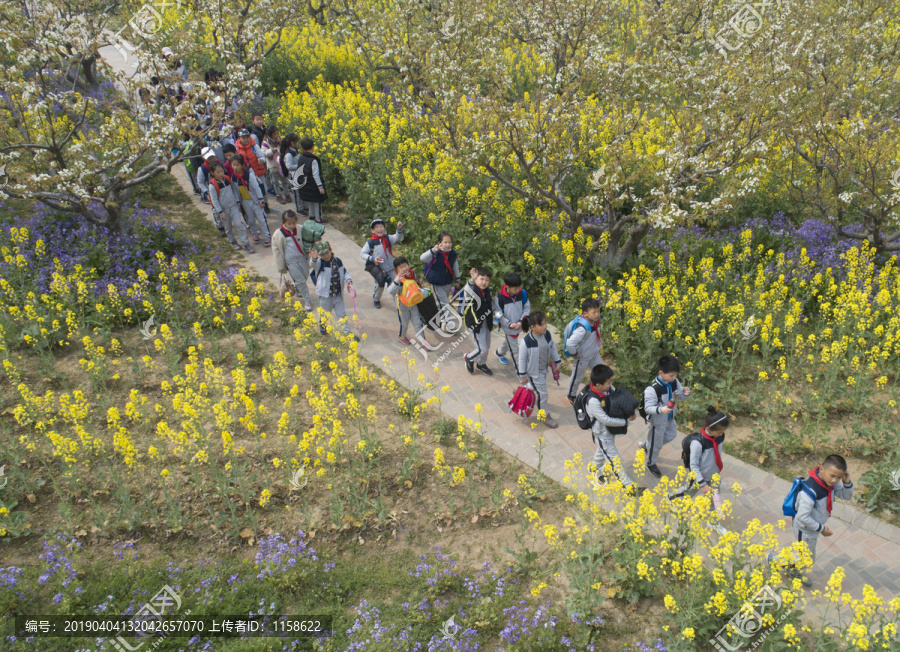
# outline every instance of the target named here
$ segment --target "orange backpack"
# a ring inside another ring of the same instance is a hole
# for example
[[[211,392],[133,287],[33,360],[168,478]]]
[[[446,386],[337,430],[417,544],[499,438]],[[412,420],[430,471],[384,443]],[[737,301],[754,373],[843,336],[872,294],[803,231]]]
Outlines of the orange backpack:
[[[411,279],[407,279],[403,281],[402,290],[399,299],[402,304],[408,307],[414,306],[422,302],[424,298],[423,294],[417,282]]]

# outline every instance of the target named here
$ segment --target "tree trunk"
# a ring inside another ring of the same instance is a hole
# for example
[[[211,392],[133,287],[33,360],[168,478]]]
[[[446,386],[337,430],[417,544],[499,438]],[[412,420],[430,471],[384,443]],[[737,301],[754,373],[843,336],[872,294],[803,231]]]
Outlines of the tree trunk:
[[[629,231],[627,241],[618,250],[612,262],[611,267],[617,267],[623,265],[628,256],[635,252],[643,238],[650,231],[650,224],[646,223],[639,223],[634,228]]]
[[[89,89],[94,91],[99,90],[100,84],[97,76],[96,61],[99,53],[92,53],[92,54],[82,57],[81,61],[82,75],[86,82]]]

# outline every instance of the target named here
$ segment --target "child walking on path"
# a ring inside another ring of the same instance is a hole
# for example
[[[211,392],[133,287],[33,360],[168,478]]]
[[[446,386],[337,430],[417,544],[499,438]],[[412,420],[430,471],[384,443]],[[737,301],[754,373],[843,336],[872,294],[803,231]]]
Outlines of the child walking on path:
[[[463,304],[462,310],[465,326],[472,331],[475,345],[475,350],[464,355],[464,359],[468,373],[474,374],[475,367],[485,375],[492,376],[493,372],[487,367],[486,362],[490,347],[491,331],[493,327],[493,302],[490,290],[491,270],[487,268],[471,268],[470,273],[470,280],[465,287],[462,300]]]
[[[431,284],[437,303],[439,314],[444,314],[444,307],[450,303],[453,287],[459,285],[460,275],[457,254],[453,247],[453,242],[451,234],[447,232],[441,232],[438,237],[436,245],[425,252],[420,256],[420,260],[426,264],[425,273],[426,280]]]
[[[237,155],[232,158],[232,166],[235,172],[236,186],[240,196],[241,204],[248,226],[248,230],[254,235],[254,243],[259,243],[261,236],[265,238],[264,243],[266,247],[271,246],[271,237],[264,209],[265,204],[264,187],[260,186],[257,175],[247,166],[241,155]]]
[[[523,320],[529,316],[531,308],[527,293],[523,288],[520,276],[515,273],[509,273],[504,278],[504,283],[499,293],[494,299],[494,310],[500,313],[499,324],[503,340],[495,353],[502,364],[506,365],[510,362],[505,356],[509,352],[517,375],[522,375],[523,371],[519,366],[519,338],[522,333]]]
[[[311,266],[310,275],[316,288],[320,308],[334,317],[339,321],[347,317],[343,300],[342,289],[345,283],[349,291],[352,287],[352,278],[340,259],[334,256],[329,243],[325,241],[319,241],[311,251]],[[346,335],[350,332],[349,320],[342,324],[342,333]],[[323,336],[327,333],[324,323],[324,315],[320,324],[320,332]],[[354,334],[353,339],[358,342],[360,338]]]
[[[612,381],[614,377],[614,371],[606,365],[598,364],[591,369],[590,386],[585,404],[587,415],[592,419],[592,437],[597,446],[592,461],[597,469],[597,483],[604,484],[607,480],[605,473],[605,464],[609,463],[614,474],[627,489],[634,486],[625,470],[615,443],[615,436],[609,432],[608,427],[617,427],[628,426],[628,419],[610,417],[606,411],[609,407],[609,397],[613,388]],[[635,419],[637,415],[632,415],[630,421]]]
[[[395,271],[392,247],[401,241],[404,236],[402,223],[398,222],[396,234],[389,236],[385,236],[386,228],[384,221],[380,219],[371,221],[370,228],[372,238],[368,240],[361,250],[360,255],[365,262],[365,270],[372,275],[375,280],[375,288],[373,296],[374,308],[381,309],[380,301],[384,290],[391,282]]]
[[[326,198],[326,193],[322,177],[321,166],[318,158],[313,152],[315,143],[309,138],[305,138],[300,141],[302,152],[299,158],[299,166],[300,170],[297,177],[297,194],[307,211],[310,218],[321,224],[327,223],[322,216],[321,206]]]
[[[796,493],[796,514],[791,521],[796,542],[806,542],[815,563],[817,541],[820,535],[827,537],[832,536],[833,531],[825,525],[832,513],[833,497],[849,501],[855,492],[845,459],[841,455],[832,454],[825,459],[822,465],[809,471],[809,477],[804,480],[806,487]],[[811,586],[811,581],[805,576],[800,579],[805,586]]]
[[[703,493],[714,492],[714,502],[718,503],[719,488],[721,481],[721,476],[718,482],[713,479],[715,475],[721,475],[723,468],[722,456],[725,433],[730,423],[726,414],[719,411],[713,406],[708,406],[704,427],[699,432],[688,436],[690,441],[689,452],[689,467],[694,476],[688,486],[689,490],[692,486],[698,486]]]
[[[266,161],[267,174],[270,182],[270,189],[274,190],[277,201],[281,204],[285,204],[289,202],[291,194],[290,182],[282,173],[279,162],[281,138],[279,137],[277,127],[272,126],[267,129],[267,134],[265,140],[263,140],[261,148]]]
[[[292,190],[295,204],[295,208],[298,213],[302,212],[302,206],[298,191],[294,186],[293,180],[294,174],[300,166],[300,156],[297,150],[299,143],[299,136],[293,132],[289,132],[282,140],[280,147],[280,154],[279,163],[283,175],[288,181]]]
[[[224,224],[226,234],[233,248],[238,250],[242,247],[238,243],[239,239],[246,251],[254,254],[255,250],[250,245],[242,216],[239,208],[240,202],[240,196],[233,176],[227,175],[221,162],[213,161],[209,167],[212,176],[209,182],[209,197],[215,211],[219,213]]]
[[[549,395],[547,387],[547,371],[552,360],[558,367],[561,361],[557,348],[548,329],[545,312],[537,311],[529,317],[530,332],[523,337],[522,345],[518,348],[516,366],[521,384],[529,386],[537,395],[536,410],[545,410],[545,425],[549,428],[558,428],[559,424],[553,419],[549,412]]]
[[[681,366],[674,356],[664,355],[657,361],[658,373],[657,378],[644,390],[644,406],[650,425],[648,439],[640,444],[639,448],[645,449],[646,455],[646,468],[653,477],[659,478],[663,475],[656,464],[663,446],[677,438],[677,425],[675,419],[677,408],[675,403],[690,396],[690,389],[683,387],[677,378]]]
[[[406,280],[417,283],[415,274],[406,258],[401,256],[394,259],[395,275],[389,286],[389,293],[396,297],[396,301],[400,326],[398,340],[402,343],[408,345],[412,343],[407,336],[408,328],[412,322],[415,338],[427,352],[435,348],[424,339],[424,327],[417,305],[406,305],[401,300]]]
[[[242,129],[239,133],[239,137],[235,145],[238,155],[242,157],[244,168],[248,168],[256,175],[258,185],[261,187],[264,204],[263,208],[268,212],[268,207],[266,195],[266,171],[265,158],[259,144],[254,139],[254,137],[248,129]]]
[[[282,225],[275,233],[272,239],[272,249],[276,270],[281,274],[288,274],[303,303],[304,310],[311,311],[310,297],[307,284],[309,265],[306,252],[302,247],[298,239],[297,226],[298,216],[293,210],[286,210],[282,215]]]
[[[574,363],[567,394],[569,402],[573,403],[577,394],[582,375],[586,372],[591,373],[595,365],[602,364],[601,349],[602,343],[599,332],[599,325],[600,305],[598,299],[590,298],[582,301],[582,314],[574,319],[566,329],[565,352],[574,358]]]

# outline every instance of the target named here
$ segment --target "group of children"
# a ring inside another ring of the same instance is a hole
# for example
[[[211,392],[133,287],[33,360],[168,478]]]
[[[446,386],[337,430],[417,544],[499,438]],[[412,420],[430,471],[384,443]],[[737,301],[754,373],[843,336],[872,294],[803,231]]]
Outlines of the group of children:
[[[227,143],[221,148],[224,161],[216,159],[213,150],[203,151],[204,163],[198,178],[235,249],[235,232],[246,249],[252,252],[239,214],[242,209],[256,242],[264,233],[266,246],[272,243],[276,269],[290,277],[292,289],[299,292],[307,310],[311,308],[305,280],[311,278],[322,309],[339,319],[347,316],[343,301],[343,287],[355,297],[351,276],[321,237],[325,227],[309,228],[322,223],[321,202],[325,196],[320,167],[310,139],[299,140],[293,133],[279,140],[276,127],[266,128],[261,155],[256,149],[256,134],[244,128],[235,132],[240,146]],[[461,288],[459,262],[451,233],[441,232],[435,244],[419,256],[438,308],[438,325],[463,324],[472,333],[475,349],[463,355],[467,372],[494,375],[487,365],[495,322],[501,341],[494,354],[503,365],[512,364],[518,382],[534,393],[536,411],[544,410],[546,427],[556,428],[560,425],[549,412],[548,373],[559,383],[561,358],[542,311],[533,311],[519,274],[507,273],[496,296],[491,292],[492,271],[485,267],[471,268],[469,281]],[[600,303],[591,297],[582,302],[580,314],[565,327],[562,352],[574,363],[566,394],[570,404],[585,411],[596,447],[592,461],[597,470],[596,483],[607,483],[606,464],[629,492],[639,491],[627,474],[615,440],[638,415],[612,416],[609,409],[616,391],[613,370],[603,363],[599,329]],[[416,302],[406,299],[419,288],[419,280],[408,258],[393,255],[393,248],[405,238],[401,222],[393,235],[387,235],[385,222],[377,218],[370,223],[370,237],[359,253],[375,283],[372,304],[379,310],[385,288],[394,299],[399,320],[398,341],[409,346],[409,325],[420,347],[427,351],[435,349],[425,338],[425,327]],[[792,516],[795,538],[808,544],[814,559],[817,537],[833,534],[825,524],[832,510],[832,498],[850,499],[854,489],[843,457],[831,454],[801,482],[786,502],[785,513]],[[657,361],[657,375],[643,391],[640,411],[648,423],[647,438],[638,445],[644,452],[647,472],[658,479],[663,475],[657,464],[664,447],[678,437],[676,417],[679,402],[691,396],[691,390],[678,381],[679,361],[668,354]],[[674,499],[689,491],[711,492],[714,505],[719,506],[719,478],[723,471],[723,444],[730,422],[727,414],[710,406],[700,431],[683,438],[681,462],[693,472],[691,483],[670,495]],[[295,207],[283,213],[281,226],[270,239],[264,211],[267,186],[281,203],[287,203],[285,178],[305,178],[306,184],[294,190]],[[298,238],[298,213],[302,209],[310,216],[303,228],[314,235]],[[270,173],[276,165],[278,174],[270,174],[266,185],[260,178],[262,159]],[[579,392],[583,374],[589,373],[589,383]]]
[[[248,228],[256,244],[264,237],[264,246],[270,247],[272,240],[265,216],[269,213],[268,196],[273,196],[280,204],[286,204],[292,195],[297,213],[305,214],[319,224],[324,224],[321,207],[326,195],[322,170],[314,150],[314,142],[308,138],[301,139],[293,132],[282,139],[276,126],[265,127],[263,116],[256,113],[250,126],[236,118],[232,124],[223,125],[218,139],[201,150],[196,172],[186,163],[195,192],[212,205],[214,221],[222,236],[227,237],[234,248],[254,252],[247,235]]]
[[[441,232],[435,245],[421,255],[420,260],[426,264],[425,277],[431,285],[442,324],[456,315],[451,303],[458,298],[458,312],[473,337],[475,349],[463,355],[467,371],[493,375],[487,364],[494,324],[498,323],[501,343],[494,353],[502,364],[512,364],[519,383],[534,392],[536,410],[544,410],[546,427],[556,428],[560,425],[549,413],[548,373],[558,382],[561,356],[548,329],[546,313],[533,311],[519,274],[507,274],[496,297],[491,293],[492,270],[482,267],[470,268],[470,278],[460,293],[455,294],[460,282],[459,262],[450,233]],[[580,313],[564,330],[564,353],[574,361],[566,396],[573,407],[583,406],[596,448],[592,461],[597,470],[596,483],[607,483],[606,467],[632,494],[644,490],[635,486],[625,470],[615,441],[641,413],[648,425],[646,439],[638,445],[645,453],[644,464],[649,474],[659,479],[663,475],[657,464],[664,447],[678,438],[676,417],[679,402],[689,398],[692,392],[679,381],[680,364],[674,356],[664,355],[657,362],[657,375],[644,389],[639,409],[624,417],[610,415],[615,393],[613,369],[602,363],[602,341],[599,331],[600,303],[594,298],[583,300]],[[854,491],[845,459],[838,455],[830,455],[788,496],[794,507],[784,513],[792,516],[795,538],[808,544],[814,558],[818,535],[831,536],[831,531],[825,524],[831,513],[833,497],[849,499]],[[690,483],[669,495],[673,500],[692,490],[710,494],[714,505],[719,508],[724,439],[731,421],[726,413],[709,405],[702,427],[682,440],[681,461],[692,473]],[[370,224],[371,236],[359,253],[375,281],[374,306],[379,309],[385,286],[397,298],[405,291],[406,281],[419,282],[406,257],[393,257],[393,247],[405,237],[401,223],[394,235],[387,235],[384,221],[376,220]],[[423,349],[434,348],[424,339],[424,327],[417,308],[397,300],[400,342],[410,344],[407,334],[410,322]],[[579,392],[580,381],[586,371],[590,376],[588,385]],[[805,586],[810,584],[808,577],[800,577]]]

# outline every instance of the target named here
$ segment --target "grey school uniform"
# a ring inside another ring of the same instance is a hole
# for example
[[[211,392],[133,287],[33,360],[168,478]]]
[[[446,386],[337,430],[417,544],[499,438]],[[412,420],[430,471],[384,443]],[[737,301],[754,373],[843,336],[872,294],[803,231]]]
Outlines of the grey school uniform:
[[[615,435],[610,434],[607,427],[619,427],[628,425],[628,419],[609,417],[603,406],[604,398],[608,408],[608,397],[600,397],[591,389],[591,393],[586,403],[586,411],[592,420],[592,436],[597,445],[592,461],[602,476],[604,472],[604,467],[607,462],[611,465],[613,474],[627,487],[633,484],[625,470],[615,443]]]
[[[566,350],[575,357],[567,393],[569,399],[574,401],[582,377],[585,372],[590,373],[594,366],[603,363],[601,352],[602,341],[599,337],[599,331],[593,329],[589,331],[580,323],[572,331],[565,344]]]
[[[387,250],[381,241],[373,237],[368,240],[361,250],[360,256],[367,264],[367,270],[376,280],[373,297],[376,301],[380,301],[385,287],[391,284],[394,273],[394,258],[392,252]],[[386,236],[391,248],[401,241],[405,235],[401,227],[394,235]],[[383,258],[382,263],[376,263],[374,258]]]
[[[699,439],[691,440],[690,449],[690,470],[695,473],[695,478],[692,482],[701,487],[708,484],[718,493],[719,489],[718,484],[713,482],[713,476],[721,473],[716,463],[714,446],[701,435]],[[723,446],[724,438],[724,433],[715,437],[719,447],[720,456],[724,456]]]
[[[517,367],[520,371],[520,375],[527,377],[529,386],[537,395],[537,410],[543,409],[549,412],[549,396],[546,377],[549,364],[551,360],[559,364],[561,360],[556,346],[548,330],[543,335],[535,336],[532,332],[525,335],[518,351]]]
[[[452,282],[444,284],[432,282],[430,278],[431,285],[438,307],[440,315],[448,314],[444,307],[449,305],[452,298],[451,290],[454,283],[458,284],[460,279],[458,259],[454,257],[452,268],[452,279],[450,270],[445,270],[443,275],[445,280],[449,280]],[[427,265],[431,263],[436,258],[431,247],[420,256],[420,261]]]
[[[520,290],[519,294],[514,297],[507,294],[505,284],[494,298],[494,312],[500,312],[499,324],[503,339],[497,351],[498,356],[505,356],[509,351],[518,375],[522,373],[518,365],[519,351],[519,342],[522,336],[522,329],[512,329],[509,324],[520,322],[531,313],[531,307],[527,293],[524,289]]]
[[[246,247],[250,247],[244,222],[239,207],[240,196],[237,187],[232,181],[233,177],[226,175],[221,182],[211,177],[209,184],[209,192],[210,200],[215,210],[219,213],[224,224],[227,237],[232,243],[239,242]]]
[[[247,189],[250,198],[242,198],[241,202],[247,221],[248,230],[252,233],[258,236],[270,237],[270,233],[263,207],[259,207],[259,202],[265,199],[262,187],[260,185],[257,177],[253,171],[248,168],[245,173]]]
[[[389,293],[396,298],[396,303],[400,325],[398,338],[406,338],[409,325],[412,323],[415,337],[420,340],[424,340],[424,326],[417,306],[407,306],[398,300],[403,286],[403,281],[392,280],[388,288]]]
[[[299,231],[293,237],[285,232],[284,226],[275,231],[272,240],[272,249],[275,265],[279,274],[287,273],[293,281],[298,294],[306,307],[310,305],[310,295],[307,283],[309,276],[309,262],[305,252],[301,250],[300,237]]]
[[[677,411],[677,401],[684,399],[683,388],[677,377],[673,384],[666,384],[658,378],[644,390],[645,409],[650,424],[646,443],[647,453],[646,465],[656,465],[660,454],[664,445],[669,443],[677,437],[677,426],[675,418]],[[676,407],[668,414],[660,414],[659,409],[667,406],[670,400],[676,401]]]
[[[326,262],[320,257],[310,263],[310,276],[315,285],[320,307],[332,315],[339,321],[347,317],[342,294],[342,289],[348,281],[352,281],[350,275],[339,258],[333,256],[331,261]],[[343,334],[350,332],[349,320],[342,325]],[[335,267],[338,271],[337,287],[335,287],[334,271]]]
[[[805,542],[808,546],[815,562],[817,541],[830,515],[827,508],[827,491],[820,487],[809,478],[805,481],[809,487],[813,489],[817,496],[816,501],[802,489],[798,491],[797,496],[796,516],[792,518],[792,524],[795,540]],[[832,498],[838,498],[844,500],[850,500],[854,492],[854,486],[852,482],[848,484],[838,481],[832,491]]]

